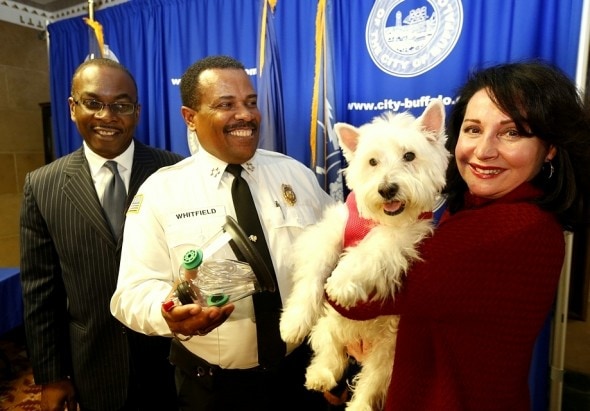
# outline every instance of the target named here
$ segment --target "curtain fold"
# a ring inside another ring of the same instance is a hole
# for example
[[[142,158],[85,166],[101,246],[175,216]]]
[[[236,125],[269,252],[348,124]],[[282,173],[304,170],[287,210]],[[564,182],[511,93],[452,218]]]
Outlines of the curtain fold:
[[[257,3],[250,0],[136,0],[95,12],[95,19],[102,24],[106,42],[119,61],[133,73],[137,82],[142,113],[136,134],[138,139],[150,145],[171,150],[185,155],[189,154],[186,138],[186,128],[180,114],[180,97],[178,82],[183,72],[196,60],[210,54],[229,54],[241,60],[247,68],[255,68],[258,8]],[[72,75],[75,69],[88,55],[88,35],[81,16],[54,23],[48,26],[50,37],[50,82],[56,153],[58,157],[67,154],[80,146],[81,140],[69,118],[67,103]]]
[[[560,67],[573,78],[576,69],[582,4],[584,0],[542,0],[495,2],[482,0],[433,2],[388,0],[360,1],[333,0],[330,21],[333,54],[334,120],[359,125],[387,110],[420,114],[430,98],[441,97],[447,105],[452,104],[456,90],[471,70],[496,63],[534,58],[546,60]],[[136,138],[148,144],[188,155],[187,131],[180,114],[179,79],[188,66],[198,59],[210,54],[231,54],[245,64],[255,85],[260,81],[256,74],[261,0],[134,0],[123,4],[96,11],[94,18],[103,25],[105,41],[116,56],[136,77],[142,111]],[[314,81],[315,16],[318,0],[278,1],[273,17],[276,45],[279,52],[285,138],[285,152],[311,167],[310,123]],[[54,143],[58,158],[80,147],[81,140],[70,118],[67,104],[72,73],[88,54],[88,30],[81,16],[49,24],[50,81]],[[384,53],[376,57],[371,55],[370,44],[398,24],[409,32],[421,15],[448,27],[423,47],[429,52],[417,60],[391,42],[383,42]],[[380,60],[399,59],[403,64],[420,66],[454,41],[449,53],[436,64],[415,75],[388,73],[379,67]],[[375,30],[377,16],[385,22],[382,32]],[[458,32],[456,39],[449,37],[455,28]]]

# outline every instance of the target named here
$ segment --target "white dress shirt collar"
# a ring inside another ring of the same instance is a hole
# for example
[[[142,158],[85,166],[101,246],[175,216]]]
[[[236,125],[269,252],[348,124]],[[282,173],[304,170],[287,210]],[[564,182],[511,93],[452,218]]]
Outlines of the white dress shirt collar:
[[[101,176],[106,171],[103,167],[104,163],[109,160],[99,155],[90,149],[91,148],[83,141],[84,150],[84,154],[88,162],[92,178],[95,184],[102,179]],[[128,148],[120,155],[112,159],[118,163],[120,175],[124,182],[126,187],[129,187],[130,175],[133,162],[134,148],[134,142],[133,139]]]

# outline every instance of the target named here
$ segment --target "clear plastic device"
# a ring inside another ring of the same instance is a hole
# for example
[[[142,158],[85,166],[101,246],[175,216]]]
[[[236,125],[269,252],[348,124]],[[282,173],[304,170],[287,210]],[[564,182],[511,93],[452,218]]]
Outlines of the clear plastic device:
[[[167,312],[177,305],[196,303],[202,306],[221,306],[230,302],[234,302],[258,292],[267,291],[274,292],[276,288],[274,277],[266,264],[252,243],[255,239],[249,238],[231,216],[227,216],[226,221],[219,232],[199,248],[195,247],[188,250],[184,255],[182,263],[179,269],[179,283],[174,292],[172,298],[165,302],[163,306]],[[238,260],[218,257],[218,251],[227,246],[231,248]]]

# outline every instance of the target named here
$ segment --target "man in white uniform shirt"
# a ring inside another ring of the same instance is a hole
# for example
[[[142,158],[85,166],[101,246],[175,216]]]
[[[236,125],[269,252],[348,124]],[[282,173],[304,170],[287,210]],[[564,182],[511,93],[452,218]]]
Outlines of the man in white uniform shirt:
[[[322,394],[309,392],[303,387],[305,369],[309,360],[309,347],[287,347],[287,355],[276,368],[259,367],[254,309],[251,297],[218,307],[202,307],[196,304],[175,306],[168,313],[161,305],[171,295],[187,245],[200,245],[219,232],[227,216],[236,217],[231,191],[234,176],[225,170],[228,164],[243,165],[242,176],[250,187],[272,258],[281,297],[284,302],[291,289],[290,268],[291,245],[303,229],[319,220],[326,206],[333,201],[319,186],[312,171],[295,160],[281,154],[258,149],[260,116],[257,106],[257,96],[242,63],[226,56],[211,56],[197,62],[186,71],[181,80],[182,114],[189,129],[198,135],[200,148],[192,157],[156,173],[143,184],[128,211],[118,284],[111,301],[111,313],[132,329],[151,335],[175,336],[170,359],[176,366],[176,379],[180,410],[229,410],[328,409]]]

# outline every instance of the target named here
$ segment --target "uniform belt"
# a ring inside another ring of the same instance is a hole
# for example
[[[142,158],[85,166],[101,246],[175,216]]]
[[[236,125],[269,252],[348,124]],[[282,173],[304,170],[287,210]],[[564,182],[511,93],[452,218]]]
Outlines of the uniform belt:
[[[211,364],[202,358],[192,353],[177,340],[173,339],[171,343],[170,358],[170,362],[184,371],[184,372],[193,377],[210,378],[225,376],[229,377],[234,376],[241,376],[246,377],[247,375],[256,376],[261,376],[271,374],[277,370],[274,368],[264,368],[259,366],[246,369],[226,369],[222,368],[217,365]]]

